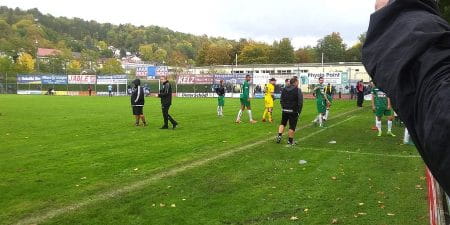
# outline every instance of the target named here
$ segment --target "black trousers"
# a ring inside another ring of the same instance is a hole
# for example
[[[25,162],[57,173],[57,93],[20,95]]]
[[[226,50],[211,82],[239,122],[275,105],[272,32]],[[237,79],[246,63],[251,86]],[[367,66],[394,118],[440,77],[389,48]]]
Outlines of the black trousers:
[[[357,95],[357,105],[358,107],[362,107],[363,105],[364,97],[364,93],[362,92],[358,92]]]
[[[164,127],[168,127],[168,123],[169,119],[170,121],[172,124],[172,125],[176,125],[178,123],[170,116],[169,112],[170,106],[162,106],[162,111],[164,122]]]

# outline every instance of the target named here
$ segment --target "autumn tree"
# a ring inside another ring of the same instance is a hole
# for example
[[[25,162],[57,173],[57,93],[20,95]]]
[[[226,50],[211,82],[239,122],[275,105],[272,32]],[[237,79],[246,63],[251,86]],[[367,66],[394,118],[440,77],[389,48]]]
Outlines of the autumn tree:
[[[271,48],[270,46],[264,43],[256,42],[252,41],[245,45],[240,56],[239,57],[239,62],[245,64],[265,64],[269,63],[269,56]]]
[[[80,61],[76,60],[72,60],[68,63],[67,68],[67,73],[72,74],[80,74],[81,72],[81,65]]]
[[[154,60],[152,60],[158,63],[165,63],[167,60],[167,51],[161,48],[157,49],[154,53]]]
[[[123,74],[124,72],[124,71],[121,65],[121,62],[116,59],[112,58],[107,60],[106,61],[103,66],[98,72],[101,74],[107,75],[108,74]]]
[[[0,57],[0,74],[3,75],[7,74],[11,74],[15,73],[15,68],[14,63],[11,57],[7,56],[2,56],[4,57]]]
[[[139,51],[141,59],[145,61],[153,61],[154,59],[154,52],[152,43],[147,45],[142,45],[139,47]]]
[[[295,61],[294,49],[289,38],[284,38],[279,42],[275,41],[272,46],[272,48],[270,58],[271,63],[281,64],[294,63]]]
[[[30,73],[34,71],[35,63],[34,59],[33,58],[30,54],[26,53],[22,53],[18,58],[16,64],[16,71],[19,73]]]
[[[320,54],[318,54],[320,58],[321,56],[322,52],[324,56],[324,62],[340,62],[345,61],[345,56],[346,44],[344,43],[340,33],[334,32],[331,34],[326,36],[322,39],[319,40],[317,45],[316,47],[316,51]]]
[[[308,47],[300,48],[295,52],[296,60],[297,63],[312,63],[316,62],[316,56],[317,54],[315,49],[310,46],[306,46]]]

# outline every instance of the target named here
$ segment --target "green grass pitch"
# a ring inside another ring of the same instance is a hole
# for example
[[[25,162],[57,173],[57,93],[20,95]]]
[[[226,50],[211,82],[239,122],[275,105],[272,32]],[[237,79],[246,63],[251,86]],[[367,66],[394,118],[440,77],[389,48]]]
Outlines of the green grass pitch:
[[[298,146],[290,148],[286,147],[286,138],[280,146],[273,142],[281,115],[278,103],[274,114],[275,124],[261,123],[250,125],[245,112],[242,125],[233,124],[240,104],[237,99],[226,99],[225,118],[216,118],[216,99],[175,99],[171,112],[181,126],[176,130],[160,130],[162,119],[158,98],[147,98],[144,111],[150,125],[146,127],[134,127],[128,97],[69,97],[0,95],[0,224],[326,224],[383,225],[426,224],[428,216],[423,163],[413,147],[401,144],[403,128],[395,127],[396,138],[384,136],[379,138],[371,128],[375,119],[369,108],[357,110],[353,101],[335,101],[326,129],[310,126],[315,114],[314,101],[306,101],[296,137]],[[254,118],[260,120],[264,103],[260,100],[252,100]],[[307,164],[299,164],[300,160],[305,160]]]

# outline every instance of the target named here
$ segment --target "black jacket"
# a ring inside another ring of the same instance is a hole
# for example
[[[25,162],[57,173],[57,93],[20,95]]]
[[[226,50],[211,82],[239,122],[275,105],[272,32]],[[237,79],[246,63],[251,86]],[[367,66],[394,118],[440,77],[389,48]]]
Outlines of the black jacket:
[[[172,89],[170,84],[169,81],[167,81],[163,83],[160,91],[159,96],[161,99],[161,105],[164,106],[171,106],[172,102]]]
[[[220,86],[220,85],[215,89],[217,90],[215,90],[218,96],[225,96],[225,88],[224,86]]]
[[[283,112],[292,113],[296,113],[300,114],[302,112],[303,104],[303,95],[301,91],[302,90],[297,87],[293,86],[285,87],[282,91],[280,102],[282,107]]]
[[[404,121],[419,152],[432,173],[446,191],[450,195],[450,48],[450,25],[440,17],[436,3],[432,0],[398,0],[372,14],[366,41],[363,47],[363,62],[368,72],[378,87],[385,91],[391,99],[392,105],[402,121]]]
[[[131,96],[131,105],[134,106],[144,106],[145,103],[144,92],[143,88],[141,86],[137,86],[137,87],[133,89]]]

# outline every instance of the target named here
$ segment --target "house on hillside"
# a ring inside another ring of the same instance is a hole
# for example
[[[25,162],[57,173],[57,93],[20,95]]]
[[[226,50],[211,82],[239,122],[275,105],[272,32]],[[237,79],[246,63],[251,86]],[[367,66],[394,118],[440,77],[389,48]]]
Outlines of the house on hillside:
[[[49,62],[49,59],[53,57],[55,57],[61,54],[62,53],[61,51],[56,49],[42,48],[38,48],[37,54],[37,58],[42,62]]]

